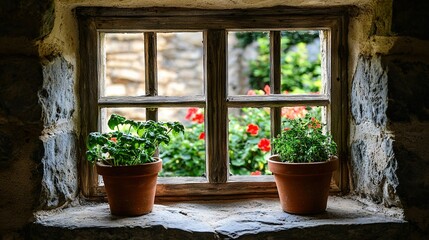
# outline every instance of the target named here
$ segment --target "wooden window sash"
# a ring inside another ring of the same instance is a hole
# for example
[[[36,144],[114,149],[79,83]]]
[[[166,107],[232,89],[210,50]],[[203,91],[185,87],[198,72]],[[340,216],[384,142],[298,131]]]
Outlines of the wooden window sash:
[[[209,183],[225,183],[228,179],[229,168],[228,161],[229,157],[228,150],[228,109],[226,103],[228,81],[227,83],[227,34],[225,30],[208,30],[204,32],[204,49],[205,87],[206,103],[205,114],[206,148],[206,172]]]
[[[158,96],[158,90],[157,67],[157,38],[156,33],[150,32],[144,32],[145,58],[145,90],[146,96]],[[158,121],[158,108],[153,107],[151,108],[146,108],[146,116],[147,120],[151,120]]]
[[[81,56],[82,79],[100,79],[99,59],[96,58],[100,45],[97,34],[101,32],[127,32],[145,28],[146,69],[155,69],[145,74],[146,91],[146,96],[124,97],[101,97],[93,91],[99,88],[96,80],[80,81],[83,127],[81,142],[84,150],[84,137],[88,132],[97,130],[97,124],[92,121],[85,121],[95,115],[99,119],[98,110],[103,107],[139,107],[153,109],[147,118],[156,119],[158,107],[205,107],[207,135],[207,179],[194,177],[190,181],[185,178],[160,178],[157,193],[158,198],[198,199],[218,197],[223,199],[231,197],[271,196],[277,194],[271,176],[228,176],[228,152],[224,145],[213,146],[220,138],[227,147],[228,136],[227,125],[227,117],[228,107],[271,107],[272,136],[279,132],[281,107],[302,105],[325,106],[331,117],[331,131],[335,132],[334,139],[339,142],[340,160],[347,156],[346,146],[347,141],[346,134],[347,92],[345,64],[345,31],[347,24],[342,10],[335,9],[327,12],[313,9],[311,13],[292,14],[285,16],[286,10],[281,10],[272,15],[265,10],[251,11],[253,23],[240,17],[241,11],[227,11],[222,13],[215,11],[196,10],[197,14],[190,12],[191,18],[182,11],[173,10],[164,12],[175,13],[179,16],[168,17],[144,11],[133,11],[110,9],[95,10],[91,8],[78,9],[81,46]],[[206,96],[179,97],[157,96],[156,71],[156,31],[203,31],[205,38],[218,38],[217,43],[205,43]],[[288,28],[323,29],[328,33],[326,47],[326,58],[328,58],[326,69],[328,89],[325,94],[315,95],[280,95],[280,31]],[[266,96],[227,96],[226,67],[226,32],[236,29],[255,29],[260,28],[266,30],[270,25],[271,77],[270,85],[273,94]],[[98,186],[97,177],[93,168],[82,156],[81,161],[81,181],[84,196],[98,196],[103,193],[103,188]],[[331,186],[332,191],[344,190],[347,186],[347,177],[346,160],[340,162],[341,170],[337,173]],[[145,16],[145,22],[127,17],[134,14]],[[207,64],[213,56],[220,61],[213,64]],[[211,126],[215,121],[223,123],[223,127]],[[195,24],[188,23],[190,18],[196,20]],[[213,96],[220,96],[217,101],[212,101]],[[103,16],[113,12],[112,16]],[[231,12],[235,17],[227,16]],[[265,21],[260,27],[259,21]],[[214,114],[220,108],[220,114]],[[265,14],[270,16],[256,16]],[[335,94],[331,94],[330,87]],[[162,19],[164,24],[159,24]],[[214,51],[217,47],[220,51]]]
[[[270,64],[271,68],[270,77],[270,88],[273,94],[281,94],[281,31],[270,31]],[[281,133],[281,106],[270,107],[271,132],[271,140],[277,136]],[[273,153],[273,150],[270,151]]]

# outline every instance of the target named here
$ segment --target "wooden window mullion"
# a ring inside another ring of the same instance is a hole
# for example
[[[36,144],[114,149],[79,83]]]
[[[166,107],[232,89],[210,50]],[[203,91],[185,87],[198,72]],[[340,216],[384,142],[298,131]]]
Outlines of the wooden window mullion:
[[[271,93],[276,94],[280,94],[281,92],[281,35],[280,31],[271,31],[270,34],[270,83]],[[271,137],[272,139],[278,135],[281,131],[281,107],[273,107],[270,112],[271,120]]]
[[[152,32],[144,32],[145,58],[145,92],[147,96],[157,96],[158,94],[157,68],[157,42],[156,33]],[[157,121],[158,117],[158,108],[146,108],[146,120],[152,120]]]
[[[228,176],[228,125],[227,116],[228,110],[226,102],[227,92],[227,70],[226,66],[227,60],[227,35],[225,30],[208,30],[204,32],[205,50],[205,57],[204,61],[206,86],[205,90],[206,98],[205,118],[206,136],[206,170],[209,183],[223,183],[227,182]]]

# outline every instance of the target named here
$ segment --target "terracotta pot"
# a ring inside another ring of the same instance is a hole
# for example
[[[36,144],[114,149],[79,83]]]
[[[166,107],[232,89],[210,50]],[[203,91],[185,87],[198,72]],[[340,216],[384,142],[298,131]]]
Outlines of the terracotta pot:
[[[306,163],[288,163],[280,162],[279,156],[276,155],[269,157],[268,164],[269,169],[274,175],[282,208],[286,212],[296,214],[314,214],[324,212],[326,209],[332,173],[339,166],[338,158],[332,158],[328,161],[324,162]]]
[[[127,216],[138,216],[151,212],[154,204],[158,172],[162,169],[162,161],[159,159],[158,161],[139,165],[129,166],[115,166],[96,164],[98,174],[102,175],[111,212],[112,215]]]

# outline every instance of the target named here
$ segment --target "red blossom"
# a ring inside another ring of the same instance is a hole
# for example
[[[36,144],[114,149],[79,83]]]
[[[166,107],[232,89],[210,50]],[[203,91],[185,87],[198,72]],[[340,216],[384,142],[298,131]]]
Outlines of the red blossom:
[[[270,140],[266,138],[263,138],[259,141],[258,146],[258,147],[261,151],[266,152],[267,152],[271,150],[270,141]]]
[[[256,136],[258,133],[259,127],[257,125],[250,123],[249,125],[248,123],[247,130],[245,130],[249,133],[251,134],[249,135]]]
[[[199,123],[203,123],[204,121],[204,115],[201,113],[196,113],[192,119],[192,121]]]
[[[193,116],[194,115],[198,112],[198,108],[189,108],[186,117],[185,115],[185,119],[190,120]]]
[[[255,171],[250,173],[250,175],[256,176],[257,175],[261,175],[261,172],[258,170]]]
[[[116,137],[112,137],[111,139],[110,137],[110,141],[117,143],[115,142],[117,142],[117,138]]]
[[[270,93],[270,86],[269,85],[265,85],[264,90],[266,95],[269,95]]]
[[[321,128],[321,124],[320,123],[316,118],[312,117],[311,120],[312,121],[309,125],[308,124],[309,128],[315,128],[313,129]]]
[[[289,131],[291,129],[287,127],[286,128],[285,126],[284,131]]]
[[[205,132],[201,132],[199,136],[200,141],[201,140],[204,140],[205,138]]]
[[[307,111],[305,106],[299,106],[297,107],[290,107],[282,108],[282,116],[292,120],[296,118],[301,118],[305,116],[307,112]]]

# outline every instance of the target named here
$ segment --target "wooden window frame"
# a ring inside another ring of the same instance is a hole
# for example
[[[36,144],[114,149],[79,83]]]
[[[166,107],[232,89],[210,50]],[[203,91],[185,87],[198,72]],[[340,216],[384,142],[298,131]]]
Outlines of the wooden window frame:
[[[348,191],[347,152],[347,102],[346,42],[347,12],[345,8],[308,9],[280,7],[244,10],[211,10],[168,8],[147,8],[131,9],[80,7],[76,9],[79,27],[80,77],[79,81],[81,116],[80,146],[82,150],[80,157],[80,182],[83,195],[89,198],[105,196],[104,188],[98,186],[98,178],[94,167],[86,161],[84,153],[86,136],[93,131],[99,131],[99,111],[101,107],[135,107],[150,108],[154,111],[147,111],[147,119],[157,119],[157,107],[205,107],[207,178],[197,177],[159,178],[157,189],[157,200],[219,199],[228,199],[258,197],[277,197],[277,190],[272,176],[228,176],[227,125],[227,109],[233,107],[271,107],[271,131],[274,135],[280,132],[281,107],[294,106],[298,104],[328,107],[328,125],[338,146],[340,162],[340,169],[334,173],[331,192]],[[154,32],[162,30],[179,31],[202,31],[205,39],[216,39],[204,43],[205,96],[175,97],[157,96],[156,51],[156,37]],[[326,30],[327,35],[326,52],[326,76],[328,88],[326,94],[314,95],[280,95],[280,29],[315,29]],[[125,97],[100,97],[98,80],[103,76],[100,66],[101,47],[99,33],[103,31],[114,31],[121,32],[144,31],[145,49],[146,86],[147,92],[145,96]],[[270,85],[272,94],[267,96],[227,96],[227,30],[270,30],[271,81]]]

